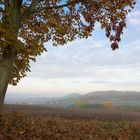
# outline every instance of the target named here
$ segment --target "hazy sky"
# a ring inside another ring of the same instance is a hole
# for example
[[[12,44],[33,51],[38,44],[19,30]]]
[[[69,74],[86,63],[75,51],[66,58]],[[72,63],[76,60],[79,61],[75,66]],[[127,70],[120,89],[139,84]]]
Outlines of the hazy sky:
[[[43,54],[38,58],[36,63],[31,63],[31,73],[28,73],[28,77],[22,79],[20,83],[15,87],[9,85],[7,96],[12,95],[18,94],[24,96],[30,95],[46,96],[50,97],[55,96],[60,96],[71,93],[86,93],[91,91],[104,90],[131,90],[140,91],[140,0],[137,0],[137,5],[135,9],[128,17],[127,25],[127,29],[125,29],[119,49],[115,51],[111,50],[109,41],[105,36],[105,32],[101,30],[99,25],[97,23],[96,29],[93,34],[93,36],[87,39],[76,40],[64,46],[53,47],[48,44],[44,44],[49,52]]]

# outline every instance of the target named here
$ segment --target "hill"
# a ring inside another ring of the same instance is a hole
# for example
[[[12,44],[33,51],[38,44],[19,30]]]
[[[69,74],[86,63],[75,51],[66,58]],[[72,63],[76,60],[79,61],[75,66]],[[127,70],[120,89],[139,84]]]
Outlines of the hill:
[[[30,98],[22,98],[22,100],[19,100],[12,102],[13,104],[24,104],[37,105],[41,105],[53,107],[57,107],[74,108],[78,107],[85,108],[103,108],[106,106],[112,106],[116,108],[120,108],[131,109],[135,110],[140,111],[140,92],[132,91],[119,91],[112,90],[108,91],[97,91],[88,93],[83,95],[76,93],[69,94],[65,96],[61,97],[49,98],[44,97],[40,97],[34,98],[36,97]],[[5,102],[7,103],[11,103],[11,102]]]

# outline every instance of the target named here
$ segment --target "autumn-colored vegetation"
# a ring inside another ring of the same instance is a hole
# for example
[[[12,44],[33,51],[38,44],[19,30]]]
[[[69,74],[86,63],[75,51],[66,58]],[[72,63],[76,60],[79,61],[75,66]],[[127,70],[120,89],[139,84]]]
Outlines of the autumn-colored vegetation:
[[[24,0],[16,1],[12,0],[10,1],[6,1],[0,0],[0,13],[1,17],[0,24],[0,52],[2,55],[2,61],[9,58],[11,61],[13,69],[11,71],[11,75],[9,81],[10,84],[15,85],[19,82],[21,78],[25,77],[30,70],[30,62],[31,60],[35,61],[37,56],[43,53],[46,49],[44,46],[44,42],[47,42],[51,41],[53,46],[62,45],[66,44],[67,42],[72,41],[78,38],[87,38],[92,35],[92,32],[95,28],[95,23],[98,22],[100,23],[102,29],[104,29],[106,36],[111,42],[111,48],[114,50],[118,48],[118,44],[121,40],[121,35],[123,34],[123,30],[126,26],[126,16],[134,7],[136,0],[111,0],[113,1],[103,0],[98,1],[92,0],[69,0],[71,1],[63,0]]]
[[[111,47],[113,50],[118,49],[120,40],[123,33],[123,29],[126,28],[126,18],[128,14],[134,7],[136,3],[136,0],[96,0],[44,0],[0,0],[0,113],[3,107],[5,96],[7,90],[8,84],[16,85],[24,77],[25,77],[30,70],[30,61],[36,61],[36,57],[41,54],[45,51],[47,51],[46,46],[44,46],[44,43],[49,43],[46,45],[54,46],[63,45],[80,38],[87,38],[92,35],[93,30],[94,31],[97,21],[101,27],[105,32],[106,37],[108,38],[111,43]]]
[[[37,116],[30,115],[13,112],[14,113],[6,113],[0,116],[0,140],[140,140],[140,121],[117,121],[115,122],[91,120],[77,119],[68,119],[60,117],[48,117],[41,115],[35,115]]]

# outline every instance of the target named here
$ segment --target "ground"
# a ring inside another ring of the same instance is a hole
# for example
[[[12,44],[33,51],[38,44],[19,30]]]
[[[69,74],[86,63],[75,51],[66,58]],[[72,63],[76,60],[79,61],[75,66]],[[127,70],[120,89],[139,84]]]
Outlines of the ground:
[[[116,112],[112,110],[101,110],[88,110],[70,109],[54,108],[34,106],[25,106],[9,105],[5,107],[4,112],[0,118],[0,140],[140,140],[140,114],[132,112]]]

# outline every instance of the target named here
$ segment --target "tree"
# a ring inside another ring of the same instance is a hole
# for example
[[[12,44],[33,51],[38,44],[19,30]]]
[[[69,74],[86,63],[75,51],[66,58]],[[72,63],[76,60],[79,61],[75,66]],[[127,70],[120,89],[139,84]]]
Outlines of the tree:
[[[72,41],[78,38],[88,38],[91,34],[94,29],[95,23],[99,22],[101,26],[105,31],[107,37],[111,42],[111,48],[114,50],[118,48],[118,43],[121,39],[121,35],[124,27],[126,27],[126,15],[133,9],[135,4],[135,0],[0,0],[0,106],[3,106],[4,99],[8,84],[16,85],[20,80],[22,78],[26,76],[26,73],[30,71],[30,67],[29,63],[31,60],[34,61],[36,60],[36,56],[41,55],[42,52],[47,50],[46,49],[43,44],[51,40],[53,42],[53,46],[62,45],[66,44],[67,42]]]
[[[103,105],[105,107],[103,108],[109,109],[113,109],[114,106],[112,101],[105,101]]]

